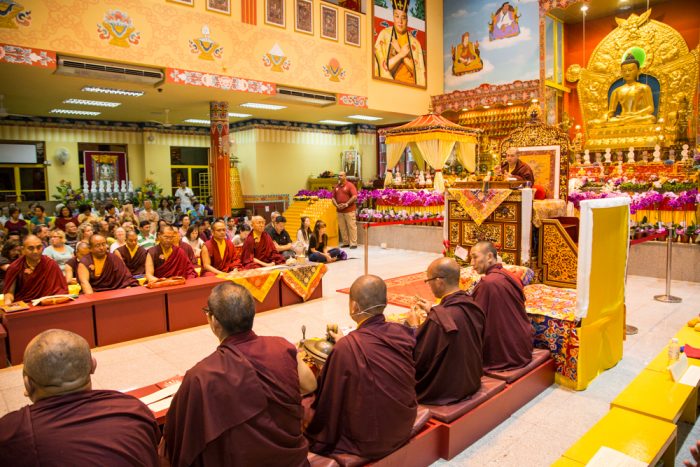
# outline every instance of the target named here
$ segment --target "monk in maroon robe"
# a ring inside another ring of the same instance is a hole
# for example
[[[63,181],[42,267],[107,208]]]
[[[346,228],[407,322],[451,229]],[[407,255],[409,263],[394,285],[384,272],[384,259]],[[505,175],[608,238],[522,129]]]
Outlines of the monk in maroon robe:
[[[145,268],[147,253],[146,249],[138,245],[138,235],[133,229],[126,232],[126,244],[120,247],[115,250],[115,255],[121,258],[133,276],[145,275]]]
[[[17,467],[30,466],[85,466],[89,465],[122,466],[133,465],[158,466],[157,445],[160,433],[152,412],[136,398],[116,391],[91,389],[91,374],[95,372],[96,362],[91,356],[88,343],[80,336],[64,330],[48,330],[35,337],[28,345],[24,357],[24,381],[25,393],[34,404],[8,414],[0,419],[0,465]]]
[[[518,148],[512,147],[506,151],[506,161],[497,168],[496,172],[502,174],[507,178],[513,178],[520,180],[528,181],[532,184],[534,184],[534,174],[529,165],[519,160],[517,149]]]
[[[421,298],[407,315],[408,324],[413,327],[417,327],[419,323],[418,311],[427,313],[426,319],[417,331],[414,355],[416,362],[416,389],[418,401],[425,404],[446,405],[460,401],[474,394],[480,388],[482,372],[482,350],[485,315],[476,303],[459,287],[460,269],[455,260],[450,258],[439,258],[431,263],[427,270],[427,281],[434,296],[441,297],[440,305],[431,306],[430,302]]]
[[[525,310],[525,297],[521,282],[497,263],[497,251],[491,242],[479,242],[469,251],[473,267],[480,274],[486,274],[477,285],[473,293],[473,298],[485,313],[486,319],[483,353],[483,369],[493,371],[501,371],[520,368],[528,364],[532,360],[533,342],[533,329]]]
[[[370,460],[386,456],[409,440],[417,411],[413,352],[415,341],[411,330],[399,324],[386,322],[383,313],[387,301],[386,286],[383,280],[376,276],[367,275],[359,277],[352,285],[350,292],[350,317],[359,324],[357,329],[346,336],[339,337],[320,374],[315,399],[311,406],[314,411],[313,417],[306,429],[311,451],[323,455],[348,453]]]
[[[110,290],[114,290],[134,286],[138,286],[138,281],[134,279],[131,273],[121,259],[108,251],[106,239],[102,236],[97,234],[91,236],[89,241],[90,249],[90,254],[82,258],[78,267],[78,276],[83,294],[91,294],[95,292]]]
[[[212,226],[212,238],[204,243],[201,253],[202,265],[201,276],[211,276],[228,273],[236,269],[241,266],[240,259],[240,250],[235,247],[231,241],[226,238],[226,226],[222,221],[217,221]]]
[[[254,216],[252,220],[252,233],[248,236],[244,242],[241,257],[242,269],[250,269],[275,265],[276,264],[285,264],[285,259],[277,250],[272,239],[268,233],[264,231],[265,227],[265,220],[260,216]]]
[[[23,243],[22,255],[9,266],[5,274],[3,290],[5,304],[8,305],[17,300],[31,300],[46,296],[68,293],[66,280],[58,265],[53,259],[42,255],[43,245],[40,239],[33,235],[26,237]]]
[[[283,338],[258,336],[252,330],[255,308],[254,300],[248,291],[239,285],[228,282],[213,288],[205,310],[210,327],[221,343],[215,351],[187,372],[167,414],[164,432],[165,451],[172,466],[262,466],[275,465],[296,466],[307,465],[308,444],[301,430],[303,411],[301,404],[301,393],[315,390],[316,383],[312,373],[297,353],[296,348]]]
[[[161,278],[167,278],[176,276],[180,276],[189,279],[197,277],[194,267],[184,251],[180,247],[174,246],[174,242],[178,239],[174,228],[167,226],[162,228],[159,234],[159,244],[149,249],[146,261],[145,272],[146,277],[149,282],[153,282]]]

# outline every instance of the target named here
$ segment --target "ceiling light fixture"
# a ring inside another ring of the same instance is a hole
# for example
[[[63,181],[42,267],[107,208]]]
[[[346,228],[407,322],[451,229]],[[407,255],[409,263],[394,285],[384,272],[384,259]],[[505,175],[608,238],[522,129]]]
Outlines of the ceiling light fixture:
[[[121,95],[126,96],[139,97],[144,95],[144,91],[135,91],[125,90],[113,88],[109,88],[94,86],[86,86],[81,89],[81,91],[86,92],[109,94]]]
[[[97,116],[101,114],[101,112],[93,111],[74,110],[66,109],[53,109],[48,113],[59,114],[71,115],[90,116]]]
[[[245,118],[253,116],[251,114],[239,113],[228,113],[228,116],[231,118]]]
[[[322,124],[335,125],[348,125],[353,123],[351,122],[335,120],[322,120],[318,122]]]
[[[513,102],[507,102],[508,107],[509,106],[512,106],[513,104]]]
[[[347,118],[356,119],[356,120],[373,121],[381,120],[384,118],[371,116],[361,115],[349,115],[351,116],[347,116]]]
[[[246,103],[240,104],[241,107],[252,108],[256,109],[269,110],[279,110],[287,108],[286,106],[270,104],[259,103],[249,102],[251,103]]]
[[[209,125],[211,124],[210,120],[200,119],[187,119],[183,121],[185,122],[184,123],[198,124],[205,125]]]
[[[109,107],[113,108],[122,105],[118,102],[101,101],[91,100],[87,100],[71,98],[63,101],[64,104],[84,105],[89,106],[105,107]]]
[[[589,9],[588,5],[585,5],[581,6],[580,10],[585,14]]]
[[[490,105],[483,105],[484,110],[485,109],[489,109],[490,107]]]

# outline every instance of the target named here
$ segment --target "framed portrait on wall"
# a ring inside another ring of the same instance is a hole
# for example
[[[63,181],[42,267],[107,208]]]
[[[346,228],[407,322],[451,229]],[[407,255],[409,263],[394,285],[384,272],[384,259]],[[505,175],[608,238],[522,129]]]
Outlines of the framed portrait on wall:
[[[295,0],[295,31],[313,35],[313,4],[312,0]]]
[[[224,14],[229,15],[231,14],[231,9],[230,0],[206,0],[206,10]]]
[[[361,175],[361,161],[360,156],[358,151],[354,150],[346,150],[341,153],[341,165],[342,169],[348,177],[359,179]]]
[[[361,35],[360,31],[361,25],[361,20],[359,15],[351,12],[345,11],[344,15],[345,22],[344,39],[344,43],[355,46],[360,47],[361,43]]]
[[[184,5],[192,7],[194,6],[194,0],[167,0],[168,2],[173,3]]]
[[[265,23],[271,25],[284,28],[286,27],[285,10],[285,0],[265,0]]]
[[[320,37],[326,39],[337,41],[338,39],[338,12],[337,8],[323,4],[321,4],[320,7],[321,24]]]
[[[381,6],[374,2],[372,9],[373,79],[389,81],[400,84],[423,88],[427,87],[427,60],[426,9],[425,0],[391,0],[391,2],[382,2],[385,6]],[[392,45],[395,40],[402,50],[398,51]],[[401,55],[401,60],[394,60],[397,55]]]

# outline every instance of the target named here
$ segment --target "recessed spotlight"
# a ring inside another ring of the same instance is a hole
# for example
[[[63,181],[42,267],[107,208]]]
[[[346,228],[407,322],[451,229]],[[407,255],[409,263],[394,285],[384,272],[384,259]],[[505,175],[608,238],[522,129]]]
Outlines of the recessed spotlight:
[[[536,98],[534,98],[530,101],[535,104],[539,102],[540,101]]]
[[[507,106],[512,106],[513,104],[513,102],[507,102]]]
[[[482,107],[485,109],[489,109],[490,107],[490,105],[483,105]]]
[[[71,98],[63,101],[64,104],[84,105],[88,106],[109,107],[118,107],[122,103],[105,101],[87,100]]]
[[[59,114],[71,115],[90,116],[97,116],[101,114],[101,112],[93,111],[74,110],[66,109],[53,109],[48,113]]]
[[[335,125],[348,125],[353,123],[351,122],[335,120],[322,120],[318,122],[322,124]]]
[[[239,113],[228,113],[228,116],[231,118],[245,118],[253,116],[251,114]]]
[[[203,125],[209,125],[211,124],[210,120],[200,119],[186,119],[185,121],[184,119],[184,123],[198,124]]]
[[[241,107],[252,108],[256,109],[269,110],[279,110],[284,109],[287,107],[286,106],[270,104],[258,103],[250,102],[252,103],[246,103],[240,104]]]
[[[467,111],[470,109],[466,108],[462,108],[461,110],[466,112]]]
[[[87,86],[82,88],[82,92],[88,92],[108,94],[122,95],[127,96],[138,97],[144,95],[144,91],[135,91],[125,90],[113,88],[109,88],[93,86]]]
[[[371,116],[361,115],[349,115],[351,116],[347,116],[347,118],[356,119],[356,120],[373,121],[381,120],[384,118]]]
[[[584,13],[588,11],[589,9],[588,5],[583,5],[582,7],[581,5],[580,11]]]

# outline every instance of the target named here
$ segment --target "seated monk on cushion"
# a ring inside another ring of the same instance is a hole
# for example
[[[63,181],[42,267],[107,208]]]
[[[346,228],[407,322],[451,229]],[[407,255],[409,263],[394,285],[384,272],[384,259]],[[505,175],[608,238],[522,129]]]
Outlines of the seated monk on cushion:
[[[22,300],[26,301],[52,295],[68,293],[66,280],[57,263],[47,256],[41,255],[44,247],[38,236],[30,235],[25,238],[22,249],[22,255],[10,264],[5,274],[3,291],[5,304],[8,305],[16,301]]]
[[[243,245],[243,250],[241,256],[242,269],[250,269],[275,265],[276,264],[285,264],[285,259],[276,249],[274,242],[270,236],[265,230],[265,221],[263,217],[259,216],[254,216],[252,220],[252,233],[246,239]]]
[[[427,300],[419,299],[415,307],[427,313],[427,320],[418,328],[414,353],[416,364],[416,390],[418,401],[425,404],[446,405],[460,401],[472,395],[480,388],[482,372],[482,351],[485,314],[469,295],[459,287],[460,267],[453,258],[439,258],[432,262],[427,269],[427,281],[434,296],[441,299],[439,305],[432,306]],[[407,314],[409,325],[415,326],[419,323],[414,309]]]
[[[133,276],[137,276],[145,274],[145,269],[147,254],[147,250],[138,244],[138,235],[134,230],[129,230],[126,234],[126,243],[115,250],[114,254],[122,259]]]
[[[519,160],[518,151],[516,147],[509,147],[506,152],[506,161],[499,166],[496,166],[495,171],[498,174],[502,174],[506,178],[513,178],[520,180],[528,181],[534,184],[534,173],[529,165]]]
[[[212,238],[204,243],[202,247],[201,254],[202,267],[201,276],[211,276],[221,274],[225,274],[235,270],[240,266],[240,249],[236,248],[230,240],[226,236],[226,225],[221,221],[216,221],[212,226]]]
[[[296,466],[307,465],[308,444],[302,433],[302,417],[301,394],[314,391],[316,384],[314,376],[292,344],[280,337],[257,336],[252,330],[255,313],[255,301],[246,289],[239,285],[227,282],[213,288],[204,311],[211,329],[220,342],[217,349],[187,372],[167,414],[164,431],[164,448],[171,466],[268,466],[275,465]]]
[[[485,313],[486,318],[483,353],[483,369],[493,371],[501,371],[520,368],[528,364],[532,360],[533,342],[533,329],[525,310],[525,299],[522,282],[504,269],[497,261],[497,251],[491,242],[480,242],[472,247],[470,254],[473,268],[480,274],[485,274],[474,289],[473,298]]]
[[[196,273],[193,266],[184,250],[173,244],[177,239],[177,235],[174,228],[170,226],[163,226],[159,235],[159,244],[149,249],[146,260],[145,271],[146,278],[150,282],[154,282],[160,278],[167,278],[175,276],[181,276],[187,279],[197,277]]]
[[[136,398],[117,391],[91,389],[91,376],[97,366],[85,339],[71,332],[53,329],[42,332],[29,342],[24,355],[23,377],[25,392],[33,404],[3,416],[0,421],[0,465],[13,467],[47,465],[86,466],[90,465],[121,466],[133,465],[158,466],[157,448],[160,432],[152,412]]]
[[[338,335],[335,347],[329,355],[319,377],[315,400],[310,407],[315,411],[306,431],[311,451],[323,455],[347,453],[372,460],[386,456],[409,440],[417,411],[413,352],[415,344],[412,330],[399,324],[386,322],[383,313],[387,300],[387,288],[383,280],[377,276],[365,275],[355,280],[350,289],[350,316],[358,324],[358,328],[346,336]]]
[[[81,259],[86,256],[90,254],[90,248],[87,242],[77,242],[75,249],[75,256],[67,261],[65,264],[65,269],[64,274],[68,285],[78,284],[77,273],[79,264]]]
[[[89,242],[90,250],[90,254],[82,258],[78,268],[78,278],[83,294],[91,294],[94,292],[119,289],[134,286],[138,286],[138,281],[134,279],[127,267],[121,259],[108,251],[107,243],[105,237],[97,234],[91,236]]]

